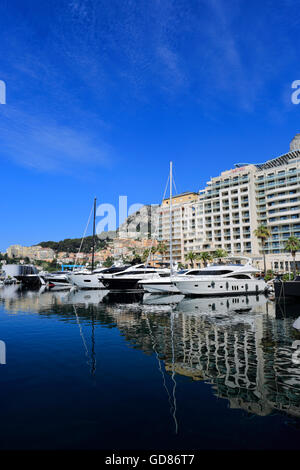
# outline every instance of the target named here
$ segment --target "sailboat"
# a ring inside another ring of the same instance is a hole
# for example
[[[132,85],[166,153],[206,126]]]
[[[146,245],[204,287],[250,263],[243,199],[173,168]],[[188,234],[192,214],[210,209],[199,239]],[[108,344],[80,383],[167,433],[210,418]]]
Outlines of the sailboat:
[[[93,229],[93,233],[92,254],[92,263],[91,270],[86,269],[74,270],[68,273],[67,274],[69,280],[75,288],[84,289],[104,289],[104,286],[100,280],[98,274],[94,272],[94,267],[95,245],[95,229],[96,207],[96,197],[94,200]]]
[[[170,165],[169,183],[170,191],[169,202],[170,200],[169,209],[169,240],[170,262],[170,276],[164,277],[158,275],[154,275],[149,279],[139,281],[139,286],[143,288],[146,292],[155,293],[177,293],[179,292],[178,288],[174,284],[174,268],[173,264],[172,241],[172,200],[173,178],[173,163],[171,160]],[[186,273],[186,271],[181,271],[183,272],[175,273],[181,275]]]

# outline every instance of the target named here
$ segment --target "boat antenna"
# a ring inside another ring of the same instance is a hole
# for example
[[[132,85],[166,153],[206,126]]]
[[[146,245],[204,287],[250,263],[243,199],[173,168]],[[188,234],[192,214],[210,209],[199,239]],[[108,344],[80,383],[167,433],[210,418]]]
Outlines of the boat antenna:
[[[170,240],[169,244],[170,254],[170,273],[172,277],[173,271],[173,265],[172,246],[172,194],[173,178],[172,173],[173,165],[171,160],[170,162],[170,206],[169,204],[170,210]]]
[[[76,255],[74,264],[76,265],[79,254],[81,251],[82,246],[84,238],[85,238],[88,227],[89,226],[92,213],[93,209],[93,206],[92,206],[88,220],[87,225],[86,225],[84,233],[81,240],[80,246]]]
[[[95,227],[96,209],[96,203],[97,199],[95,197],[94,202],[94,210],[93,227],[93,237],[92,254],[92,273],[94,269],[94,264],[95,246]]]

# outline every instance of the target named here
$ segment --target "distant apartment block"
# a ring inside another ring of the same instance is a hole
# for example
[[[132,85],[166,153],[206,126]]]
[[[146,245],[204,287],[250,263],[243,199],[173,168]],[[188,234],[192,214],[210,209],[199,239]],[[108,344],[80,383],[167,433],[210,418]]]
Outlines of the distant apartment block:
[[[23,259],[27,257],[31,260],[37,260],[52,261],[55,256],[55,251],[50,248],[44,248],[38,245],[34,246],[27,247],[19,245],[12,245],[6,251],[7,255],[11,258],[23,258]]]
[[[264,249],[266,254],[267,267],[279,271],[291,270],[292,257],[284,251],[284,243],[292,234],[300,239],[300,133],[291,142],[289,152],[260,164],[236,164],[234,169],[224,171],[219,176],[211,178],[207,183],[206,187],[198,192],[187,192],[174,197],[172,203],[172,231],[173,259],[178,262],[185,263],[186,254],[190,251],[198,253],[205,251],[211,252],[221,248],[226,250],[230,255],[243,256],[250,256],[258,266],[262,267],[262,248],[259,241],[254,235],[254,230],[260,225],[268,226],[271,231],[271,236],[267,241]],[[170,213],[169,206],[169,200],[165,199],[160,207],[158,240],[169,240]],[[298,253],[296,259],[298,269],[300,269],[300,253]],[[171,258],[167,252],[166,259]]]
[[[113,241],[112,256],[113,254],[114,259],[119,260],[126,258],[133,258],[138,256],[142,256],[145,250],[158,245],[156,240],[147,239],[135,240],[131,238],[115,238]]]

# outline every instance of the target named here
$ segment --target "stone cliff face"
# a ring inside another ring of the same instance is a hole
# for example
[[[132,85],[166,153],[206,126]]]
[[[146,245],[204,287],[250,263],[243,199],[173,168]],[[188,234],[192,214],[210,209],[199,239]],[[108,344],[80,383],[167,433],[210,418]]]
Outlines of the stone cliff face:
[[[146,205],[128,217],[124,223],[118,228],[116,236],[123,238],[150,238],[158,233],[158,215],[159,205]]]

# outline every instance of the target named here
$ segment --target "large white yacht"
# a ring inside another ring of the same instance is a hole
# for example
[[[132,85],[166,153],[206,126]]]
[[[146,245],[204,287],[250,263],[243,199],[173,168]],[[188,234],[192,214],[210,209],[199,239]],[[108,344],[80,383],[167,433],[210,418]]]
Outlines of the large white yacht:
[[[244,264],[213,264],[201,269],[196,273],[175,279],[174,283],[181,293],[187,295],[211,296],[218,295],[224,295],[257,294],[267,291],[268,287],[265,281],[254,276],[259,271],[252,266],[252,261],[248,258],[243,258],[248,261]],[[234,259],[234,257],[230,257],[228,259]]]

